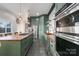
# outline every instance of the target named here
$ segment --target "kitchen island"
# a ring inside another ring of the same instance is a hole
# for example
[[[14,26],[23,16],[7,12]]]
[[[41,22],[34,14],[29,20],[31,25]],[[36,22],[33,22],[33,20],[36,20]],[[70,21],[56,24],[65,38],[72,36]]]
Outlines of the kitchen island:
[[[0,56],[25,56],[30,48],[33,42],[33,33],[28,33],[30,34],[16,36],[12,35],[1,37],[0,38]]]

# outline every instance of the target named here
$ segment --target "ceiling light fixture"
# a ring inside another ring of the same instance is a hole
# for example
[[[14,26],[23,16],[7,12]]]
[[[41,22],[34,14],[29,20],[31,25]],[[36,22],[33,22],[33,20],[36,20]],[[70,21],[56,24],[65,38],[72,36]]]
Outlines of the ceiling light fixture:
[[[39,16],[39,13],[37,11],[36,16]]]
[[[19,16],[17,16],[16,20],[17,24],[18,22],[19,24],[22,19],[22,17],[21,12],[22,14],[21,9],[22,7],[20,2],[19,7]]]

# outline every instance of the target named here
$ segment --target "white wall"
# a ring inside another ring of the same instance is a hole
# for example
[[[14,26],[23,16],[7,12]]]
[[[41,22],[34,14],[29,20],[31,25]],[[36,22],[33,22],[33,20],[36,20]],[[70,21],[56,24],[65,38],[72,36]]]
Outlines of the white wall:
[[[16,22],[16,17],[15,17],[10,14],[6,13],[2,15],[0,15],[0,22],[7,23],[7,22],[11,23],[11,32],[20,32],[24,33],[25,31],[25,23],[29,22],[28,21],[28,13],[25,13],[23,16],[23,17],[22,21],[18,24]],[[6,14],[6,15],[5,16],[5,14]],[[27,29],[27,28],[26,27],[26,29]]]
[[[21,22],[19,24],[17,24],[17,32],[21,32],[21,33],[24,33],[25,31],[28,32],[28,26],[26,25],[26,27],[25,26],[26,23],[28,23],[28,13],[25,13],[22,15],[23,16]],[[27,30],[27,31],[26,30]]]
[[[16,25],[15,18],[12,16],[7,14],[7,16],[3,15],[4,16],[6,17],[1,17],[0,15],[0,22],[2,22],[4,24],[11,23],[11,28],[12,26],[11,31],[14,32],[16,31]],[[8,15],[10,17],[7,17]]]

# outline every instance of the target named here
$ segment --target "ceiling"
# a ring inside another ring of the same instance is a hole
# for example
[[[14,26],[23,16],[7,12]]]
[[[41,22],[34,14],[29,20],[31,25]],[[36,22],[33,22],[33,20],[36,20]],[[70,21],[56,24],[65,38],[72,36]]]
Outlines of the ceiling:
[[[4,15],[5,13],[8,14],[9,13],[11,15],[15,16],[19,15],[20,11],[23,16],[24,14],[27,15],[28,14],[30,16],[38,16],[36,15],[38,12],[38,15],[47,14],[49,11],[52,5],[52,3],[20,3],[22,4],[18,3],[0,3],[0,16]],[[20,7],[21,7],[21,8],[20,9]]]

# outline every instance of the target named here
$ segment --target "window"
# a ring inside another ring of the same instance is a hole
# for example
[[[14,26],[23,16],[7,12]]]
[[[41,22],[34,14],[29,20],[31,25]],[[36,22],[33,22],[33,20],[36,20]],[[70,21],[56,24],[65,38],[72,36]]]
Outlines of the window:
[[[4,23],[0,23],[0,33],[6,33],[11,32],[11,24],[10,23],[5,25]]]
[[[11,32],[11,24],[7,24],[6,31],[7,32]]]

